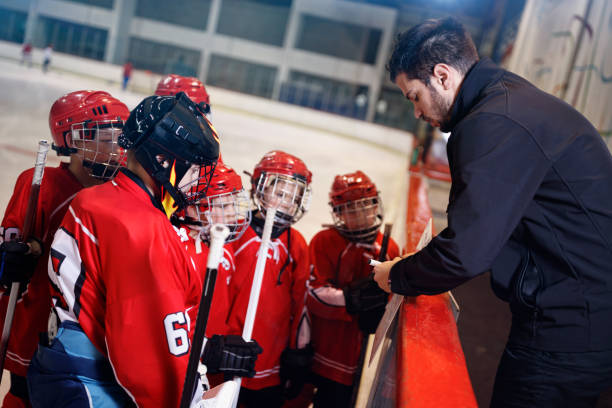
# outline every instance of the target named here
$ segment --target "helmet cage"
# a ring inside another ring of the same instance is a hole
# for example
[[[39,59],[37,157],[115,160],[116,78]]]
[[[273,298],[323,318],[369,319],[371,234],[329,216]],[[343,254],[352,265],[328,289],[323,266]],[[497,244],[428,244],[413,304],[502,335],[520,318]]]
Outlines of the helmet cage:
[[[124,124],[123,120],[105,120],[103,121],[88,121],[72,124],[70,130],[71,146],[71,151],[77,155],[81,160],[86,171],[92,177],[106,181],[114,177],[118,170],[126,165],[126,151],[118,146],[118,139]]]
[[[230,230],[230,234],[225,242],[237,241],[249,227],[251,219],[250,202],[248,195],[244,189],[241,190],[210,196],[203,197],[195,206],[197,216],[196,220],[200,221],[201,225],[200,233],[206,241],[210,241],[210,229],[213,224],[218,223],[226,225]]]
[[[335,227],[341,235],[352,241],[361,242],[373,242],[377,235],[383,221],[384,209],[378,193],[377,196],[348,201],[334,205],[331,202],[332,208],[332,217]]]
[[[172,171],[166,176],[161,177],[166,180],[161,185],[172,195],[177,192],[181,195],[178,197],[173,197],[179,208],[184,208],[187,206],[195,205],[205,197],[216,166],[216,162],[211,164],[199,165],[192,165],[188,162],[183,162],[181,166],[189,165],[188,169],[182,172],[176,172],[174,176]],[[176,180],[176,174],[184,174],[180,180]],[[163,186],[172,186],[172,189]],[[161,178],[154,177],[161,181]]]
[[[291,176],[283,174],[262,172],[256,184],[253,200],[259,211],[265,216],[267,208],[277,207],[275,219],[275,225],[280,227],[284,226],[288,226],[298,221],[310,207],[311,193],[311,189],[306,179],[298,175]]]

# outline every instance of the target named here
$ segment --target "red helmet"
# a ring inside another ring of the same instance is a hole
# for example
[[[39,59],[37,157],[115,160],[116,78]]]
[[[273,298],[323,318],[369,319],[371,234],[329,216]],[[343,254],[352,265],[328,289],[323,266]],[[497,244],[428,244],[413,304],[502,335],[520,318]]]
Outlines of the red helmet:
[[[329,195],[332,208],[332,216],[335,228],[349,240],[361,242],[372,242],[376,237],[383,220],[383,210],[382,203],[375,185],[366,174],[359,170],[355,172],[336,176]]]
[[[222,162],[218,162],[207,190],[206,195],[207,197],[211,197],[215,196],[239,191],[243,189],[241,177],[231,168],[227,166]]]
[[[181,92],[186,93],[189,98],[197,104],[204,103],[210,106],[210,98],[202,82],[196,78],[192,77],[186,77],[174,74],[170,74],[161,78],[156,89],[155,94],[161,96],[171,96]]]
[[[359,170],[355,172],[336,176],[332,185],[329,196],[333,207],[347,202],[369,197],[376,197],[378,193],[375,185],[366,174]]]
[[[69,93],[61,97],[55,101],[50,110],[49,117],[49,124],[54,142],[54,148],[58,153],[58,155],[69,155],[74,152],[71,129],[73,124],[88,122],[118,121],[125,122],[129,116],[130,112],[126,105],[105,91],[82,90]]]
[[[218,163],[214,171],[212,178],[204,196],[196,203],[197,221],[200,221],[201,226],[201,234],[208,241],[211,224],[218,223],[225,224],[230,230],[230,235],[225,242],[230,242],[239,239],[246,230],[250,224],[251,215],[249,198],[242,185],[241,177],[231,168],[222,163]]]
[[[53,149],[57,151],[58,155],[75,155],[81,159],[84,168],[91,176],[104,180],[112,178],[120,167],[125,165],[125,151],[118,146],[117,142],[124,124],[130,113],[125,104],[103,91],[95,91],[83,90],[66,94],[55,101],[50,110],[49,119],[50,129],[54,140]]]
[[[261,213],[265,215],[267,207],[277,206],[277,214],[275,218],[275,226],[287,226],[299,220],[309,208],[311,192],[310,185],[312,178],[312,174],[301,159],[281,151],[272,151],[265,154],[255,167],[251,180],[253,200]]]
[[[264,173],[269,173],[282,174],[303,180],[310,185],[312,178],[312,174],[308,169],[303,161],[297,157],[279,150],[267,152],[256,165],[251,180],[253,185],[256,185],[260,176]]]

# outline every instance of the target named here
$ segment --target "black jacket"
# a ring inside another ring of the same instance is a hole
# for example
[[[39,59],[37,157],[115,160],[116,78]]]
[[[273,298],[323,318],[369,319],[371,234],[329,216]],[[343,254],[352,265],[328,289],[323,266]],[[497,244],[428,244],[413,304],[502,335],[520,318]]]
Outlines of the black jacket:
[[[447,146],[452,182],[448,208],[448,226],[420,252],[397,263],[390,272],[392,292],[408,295],[441,293],[491,269],[492,288],[498,297],[509,302],[514,317],[509,342],[552,351],[579,351],[612,349],[612,158],[600,135],[582,115],[562,101],[538,89],[522,78],[499,68],[488,60],[481,60],[467,74],[452,108],[449,128],[452,132]]]

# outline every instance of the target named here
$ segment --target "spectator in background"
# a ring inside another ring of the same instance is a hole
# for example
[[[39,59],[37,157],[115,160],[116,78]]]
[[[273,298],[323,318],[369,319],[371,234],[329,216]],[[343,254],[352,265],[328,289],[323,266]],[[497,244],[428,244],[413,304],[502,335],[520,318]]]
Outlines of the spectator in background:
[[[29,68],[30,67],[32,66],[32,46],[30,42],[27,42],[23,44],[22,51],[22,57],[20,63],[20,64],[24,65],[24,62],[27,62]]]
[[[131,62],[130,63],[129,61],[124,64],[123,69],[123,77],[122,90],[126,90],[129,81],[131,77],[132,73],[133,66]]]
[[[53,46],[52,44],[48,44],[45,48],[43,52],[43,60],[42,69],[45,74],[48,70],[51,60],[53,50]]]

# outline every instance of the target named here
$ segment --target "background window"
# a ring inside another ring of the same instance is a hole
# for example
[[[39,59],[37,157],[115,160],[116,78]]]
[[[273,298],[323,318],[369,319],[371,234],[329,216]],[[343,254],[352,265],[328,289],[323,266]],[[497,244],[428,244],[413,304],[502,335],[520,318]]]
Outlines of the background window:
[[[245,61],[213,54],[211,58],[206,84],[216,86],[249,94],[270,98],[272,94],[277,71],[275,67],[257,64]]]
[[[376,103],[374,122],[383,125],[410,131],[414,131],[417,127],[418,121],[414,116],[414,108],[412,103],[408,102],[400,91],[396,88],[392,88],[382,87],[379,99]]]
[[[138,0],[135,12],[135,16],[156,20],[187,27],[202,30],[206,30],[209,12],[210,10],[211,0],[175,0],[171,1],[163,0]]]
[[[224,0],[221,4],[220,14],[217,29],[217,33],[263,43],[276,46],[282,46],[284,38],[291,5],[291,0]]]
[[[65,0],[68,1],[85,4],[87,5],[100,7],[108,9],[113,9],[114,5],[114,0]]]
[[[49,44],[53,44],[53,49],[56,51],[99,60],[104,60],[105,49],[108,35],[107,30],[101,29],[43,16],[39,16],[36,29],[35,37],[33,43],[34,47],[44,48]]]
[[[310,15],[303,14],[300,19],[300,24],[295,47],[299,49],[369,64],[375,64],[378,50],[382,35],[382,30]]]
[[[185,76],[197,76],[200,58],[200,51],[157,42],[130,36],[128,56],[127,60],[131,61],[135,68],[149,70],[156,73],[163,74],[168,74],[172,73]]]
[[[27,17],[27,13],[8,9],[0,7],[0,21],[3,21],[0,25],[0,40],[4,40],[23,44],[25,35],[25,28]]]
[[[291,71],[288,82],[284,83],[281,87],[280,100],[286,102],[325,111],[361,119],[364,119],[367,111],[368,101],[368,87],[363,85],[339,81],[323,77],[296,71]]]

